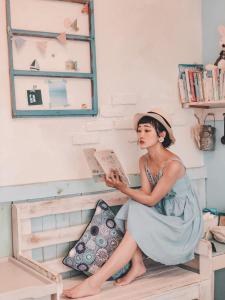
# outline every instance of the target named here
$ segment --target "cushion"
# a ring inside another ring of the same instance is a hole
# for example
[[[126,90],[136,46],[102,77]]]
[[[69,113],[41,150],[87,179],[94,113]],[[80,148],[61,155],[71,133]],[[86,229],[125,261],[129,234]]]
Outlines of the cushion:
[[[115,215],[110,208],[107,203],[102,200],[98,200],[94,214],[89,224],[85,230],[80,238],[71,249],[68,254],[63,260],[64,264],[76,270],[81,271],[88,276],[92,275],[107,261],[119,244],[123,237],[123,232],[119,228],[114,220]],[[130,263],[129,263],[111,277],[109,280],[114,280],[119,278],[127,273],[130,267]]]

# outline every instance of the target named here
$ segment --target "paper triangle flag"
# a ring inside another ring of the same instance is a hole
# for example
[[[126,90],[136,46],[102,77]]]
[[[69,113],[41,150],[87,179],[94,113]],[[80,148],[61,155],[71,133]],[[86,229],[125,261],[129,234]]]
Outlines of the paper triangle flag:
[[[57,37],[58,41],[63,44],[66,44],[67,40],[66,42],[66,33],[64,32],[62,33],[60,33]]]
[[[37,47],[43,55],[44,54],[45,54],[47,47],[47,41],[37,41],[36,43]]]
[[[40,70],[40,67],[36,59],[34,60],[33,61],[30,66],[30,70],[38,70],[36,71]]]
[[[79,31],[78,22],[76,18],[73,23],[72,22],[71,26],[75,31]]]
[[[14,39],[15,45],[17,49],[21,49],[26,42],[26,40],[20,37],[14,37]]]
[[[81,12],[84,13],[88,14],[89,12],[89,6],[87,2],[83,7]]]
[[[67,28],[71,27],[73,23],[69,18],[66,18],[64,21],[64,27]]]

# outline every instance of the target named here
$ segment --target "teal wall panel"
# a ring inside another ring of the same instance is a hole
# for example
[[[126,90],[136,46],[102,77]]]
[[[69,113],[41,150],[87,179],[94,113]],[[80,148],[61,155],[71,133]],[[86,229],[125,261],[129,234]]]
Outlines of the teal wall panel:
[[[224,183],[225,179],[225,145],[221,144],[220,140],[224,130],[222,121],[216,121],[216,135],[217,133],[216,142],[216,146],[215,151],[209,152],[204,152],[204,157],[205,163],[207,167],[207,180],[206,189],[207,205],[209,207],[213,207],[217,208],[222,211],[225,211],[225,187]],[[225,108],[224,111],[225,113]]]
[[[216,127],[217,132],[216,149],[214,152],[206,152],[204,155],[205,164],[207,168],[207,183],[206,185],[207,189],[206,193],[207,197],[207,207],[216,207],[225,212],[225,187],[224,183],[225,177],[225,146],[220,143],[220,139],[223,134],[223,121],[216,121]],[[202,33],[203,64],[214,63],[220,52],[219,41],[219,35],[217,29],[218,25],[225,25],[225,0],[219,0],[213,1],[211,0],[202,0],[202,26],[203,30]],[[225,300],[225,269],[216,272],[215,277],[215,300]]]
[[[11,220],[11,203],[5,203],[0,205],[0,257],[3,257],[12,255],[12,239]]]

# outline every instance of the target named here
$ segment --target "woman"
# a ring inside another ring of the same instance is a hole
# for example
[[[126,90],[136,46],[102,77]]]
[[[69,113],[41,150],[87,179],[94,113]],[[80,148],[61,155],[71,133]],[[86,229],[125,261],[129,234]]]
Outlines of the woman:
[[[142,252],[146,255],[154,260],[167,265],[171,265],[184,263],[194,258],[194,250],[202,235],[202,217],[197,198],[192,189],[189,181],[186,175],[185,168],[179,157],[167,149],[175,140],[169,120],[165,115],[156,111],[140,114],[136,114],[134,118],[134,125],[138,138],[138,143],[141,149],[146,149],[147,153],[140,158],[140,167],[141,189],[137,190],[129,188],[127,185],[120,181],[119,175],[113,171],[106,177],[106,185],[117,189],[131,198],[119,211],[116,217],[116,221],[119,226],[124,229],[124,221],[126,221],[126,228],[124,237],[118,247],[109,259],[96,274],[86,279],[79,285],[64,291],[64,296],[71,298],[78,298],[99,293],[102,285],[108,278],[120,269],[131,260],[132,266],[129,272],[122,278],[117,280],[115,284],[120,285],[128,284],[146,271],[142,258]]]

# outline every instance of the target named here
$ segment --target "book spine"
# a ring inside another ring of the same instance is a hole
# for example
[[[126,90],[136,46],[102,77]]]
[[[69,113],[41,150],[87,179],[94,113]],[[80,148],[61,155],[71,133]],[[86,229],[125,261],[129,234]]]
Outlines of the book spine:
[[[204,95],[203,80],[203,72],[198,72],[197,76],[198,75],[199,92],[200,96],[198,97],[200,97],[200,101],[203,102],[205,97]]]
[[[200,100],[200,94],[199,87],[198,76],[198,72],[193,72],[194,82],[194,86],[196,98],[196,101],[199,102]]]
[[[223,77],[222,82],[222,100],[225,100],[225,70],[222,70],[222,79]]]
[[[209,98],[208,90],[207,79],[207,72],[205,69],[203,72],[203,83],[204,97],[204,101],[206,102],[210,100],[208,100]]]
[[[192,98],[191,93],[191,89],[189,77],[189,75],[188,71],[189,73],[188,69],[185,69],[185,74],[187,87],[188,101],[189,102],[193,101],[191,100]]]
[[[217,101],[219,100],[218,87],[218,68],[214,68],[212,71],[212,75],[213,87],[214,100]]]
[[[193,74],[194,72],[189,70],[188,72],[190,84],[191,96],[191,102],[195,102],[197,101],[195,92],[194,81],[194,74]]]
[[[210,101],[214,101],[214,97],[213,84],[212,72],[211,70],[207,70],[206,73],[206,84],[208,97],[207,101],[210,102]]]
[[[184,86],[183,79],[178,79],[178,83],[179,91],[180,100],[182,104],[186,102],[185,97]]]
[[[188,94],[187,85],[186,76],[184,72],[181,74],[182,80],[183,78],[183,82],[185,97],[185,102],[188,102]]]

